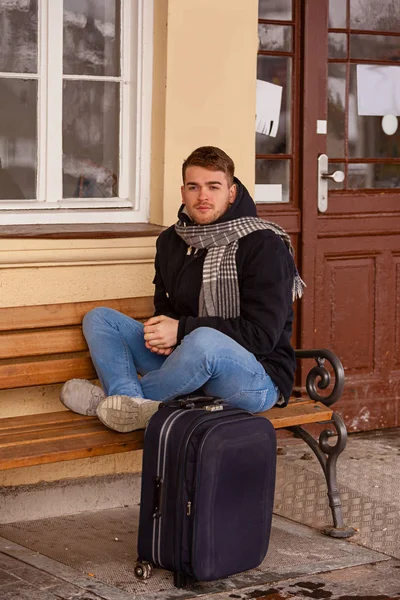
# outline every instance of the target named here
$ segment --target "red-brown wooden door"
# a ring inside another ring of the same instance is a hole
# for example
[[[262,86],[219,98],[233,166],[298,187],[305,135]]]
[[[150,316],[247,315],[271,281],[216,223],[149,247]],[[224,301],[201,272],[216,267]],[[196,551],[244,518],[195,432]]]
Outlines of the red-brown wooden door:
[[[381,116],[393,112],[388,124],[395,128],[400,99],[400,2],[389,0],[305,0],[301,5],[303,24],[302,32],[301,111],[299,131],[301,150],[299,154],[301,227],[299,248],[302,274],[308,286],[300,306],[300,347],[327,347],[333,349],[343,361],[346,375],[345,393],[338,407],[350,431],[398,426],[400,422],[400,122],[396,132],[384,133]],[[317,161],[320,154],[329,155],[329,172],[339,169],[346,175],[343,184],[330,184],[327,212],[318,211],[318,188]],[[382,84],[378,83],[373,69],[383,72]],[[394,91],[394,99],[388,100],[387,89]],[[322,133],[325,120],[328,134]]]

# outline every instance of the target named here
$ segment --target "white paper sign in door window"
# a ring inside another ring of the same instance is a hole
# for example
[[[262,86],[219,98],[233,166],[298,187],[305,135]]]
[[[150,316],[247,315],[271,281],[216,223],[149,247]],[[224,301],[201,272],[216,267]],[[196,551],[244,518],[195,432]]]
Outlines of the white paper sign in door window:
[[[255,187],[254,199],[256,203],[279,203],[283,202],[283,188],[282,184],[256,184]]]
[[[357,65],[357,90],[358,114],[364,116],[378,116],[391,115],[400,116],[400,66],[368,65]]]
[[[282,87],[262,80],[257,80],[256,103],[256,132],[273,137],[276,137],[278,129],[281,109],[282,91]]]

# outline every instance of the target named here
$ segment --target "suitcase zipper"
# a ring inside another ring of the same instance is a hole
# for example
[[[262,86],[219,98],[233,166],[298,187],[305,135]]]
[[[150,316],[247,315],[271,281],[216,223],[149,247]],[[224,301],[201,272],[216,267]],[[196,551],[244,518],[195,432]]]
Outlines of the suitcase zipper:
[[[175,420],[179,418],[183,413],[177,411],[171,414],[161,428],[160,435],[158,453],[157,466],[156,481],[164,483],[166,445],[171,427]],[[162,512],[162,507],[160,504],[158,513],[154,515],[153,523],[152,544],[152,558],[154,563],[162,567],[163,566],[160,559],[160,547]],[[159,496],[162,496],[161,490],[159,490]]]
[[[165,471],[166,459],[167,443],[170,432],[177,419],[189,411],[181,410],[174,411],[174,412],[165,422],[160,432],[160,440],[159,442],[156,481],[165,482]],[[162,567],[164,566],[161,561],[161,542],[162,520],[162,506],[153,520],[152,553],[152,558],[154,563]],[[191,409],[190,413],[195,410],[203,411],[203,409]],[[202,413],[201,418],[205,417]],[[160,491],[160,495],[162,495],[162,491]]]

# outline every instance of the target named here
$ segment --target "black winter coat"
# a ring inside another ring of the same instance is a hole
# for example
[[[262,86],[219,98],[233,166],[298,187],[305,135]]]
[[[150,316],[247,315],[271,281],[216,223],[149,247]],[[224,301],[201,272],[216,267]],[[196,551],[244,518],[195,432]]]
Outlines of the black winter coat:
[[[240,295],[240,316],[235,318],[209,317],[198,317],[198,308],[203,266],[206,250],[188,253],[188,247],[171,226],[158,237],[155,265],[155,315],[165,315],[179,320],[178,335],[178,345],[185,336],[198,327],[211,327],[223,332],[256,356],[279,389],[286,402],[290,395],[294,380],[295,362],[294,351],[290,343],[293,319],[292,300],[292,287],[295,270],[294,262],[285,244],[278,235],[269,230],[256,231],[240,239],[236,258]],[[235,179],[238,190],[236,199],[229,209],[217,222],[223,222],[245,216],[256,216],[256,207],[247,190],[239,180]],[[190,222],[189,218],[183,211],[183,204],[178,214],[180,219]]]

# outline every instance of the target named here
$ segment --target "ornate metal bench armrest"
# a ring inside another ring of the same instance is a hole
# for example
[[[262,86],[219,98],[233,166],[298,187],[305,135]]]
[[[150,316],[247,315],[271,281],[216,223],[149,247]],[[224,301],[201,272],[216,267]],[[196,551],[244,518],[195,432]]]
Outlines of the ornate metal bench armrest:
[[[307,392],[310,398],[316,401],[320,401],[327,406],[330,406],[340,398],[342,394],[344,385],[344,371],[343,366],[340,360],[332,351],[325,349],[318,349],[302,350],[296,349],[295,353],[297,359],[310,358],[315,358],[317,365],[312,368],[307,375],[306,382],[306,386]],[[335,381],[331,393],[327,396],[322,396],[318,393],[317,388],[322,389],[327,389],[331,382],[331,377],[329,372],[325,366],[325,359],[329,362],[333,369],[335,377]]]

